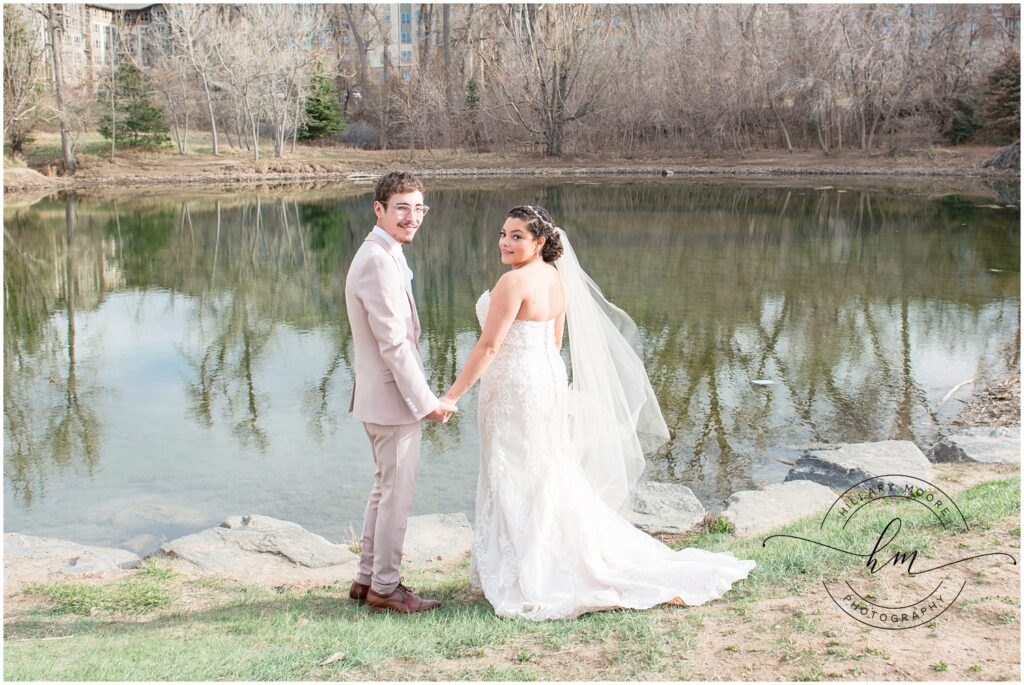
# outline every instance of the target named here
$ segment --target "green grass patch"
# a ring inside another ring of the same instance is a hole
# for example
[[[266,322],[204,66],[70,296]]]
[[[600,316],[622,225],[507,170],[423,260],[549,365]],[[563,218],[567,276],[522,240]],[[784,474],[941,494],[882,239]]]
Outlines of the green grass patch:
[[[535,680],[552,678],[551,665],[556,654],[564,678],[630,680],[679,679],[681,665],[696,647],[703,623],[717,614],[748,622],[761,620],[753,604],[759,599],[802,591],[832,573],[839,573],[862,561],[819,546],[779,537],[762,547],[761,538],[739,539],[712,530],[676,545],[728,552],[758,561],[758,567],[719,601],[699,608],[661,607],[646,611],[603,611],[570,621],[537,622],[498,618],[468,580],[468,563],[446,572],[410,571],[404,579],[424,595],[444,602],[439,610],[411,616],[373,614],[347,601],[347,583],[309,591],[276,592],[219,579],[185,580],[160,567],[147,565],[131,578],[98,586],[66,583],[35,586],[31,591],[46,598],[52,605],[6,618],[4,677],[9,680],[281,680]],[[1007,517],[1019,515],[1019,478],[980,485],[956,497],[973,532],[1006,524]],[[785,664],[794,679],[820,680],[823,675],[815,654],[785,635],[775,636],[764,626],[769,652],[765,670]],[[792,637],[817,632],[833,658],[855,662],[859,659],[817,626],[810,615],[794,614],[785,624]],[[921,508],[921,515],[901,508],[905,529],[919,522],[914,544],[939,546],[958,532],[925,525],[930,514]],[[864,535],[878,530],[889,518],[881,507],[850,533],[849,547],[863,547]],[[821,518],[790,525],[783,530],[815,540]],[[766,670],[739,677],[753,679],[777,672]],[[869,657],[888,661],[889,654],[880,651]]]
[[[45,597],[52,603],[54,612],[87,615],[99,611],[134,614],[143,613],[169,605],[173,598],[171,583],[173,575],[169,569],[149,564],[143,564],[139,571],[131,577],[118,582],[100,585],[77,583],[51,583],[34,585],[26,589],[28,593]]]
[[[61,160],[61,145],[59,135],[53,135],[39,134],[34,141],[24,146],[24,158],[28,166],[37,168]],[[74,149],[76,157],[83,155],[109,156],[110,148],[110,140],[104,139],[98,132],[85,132],[80,135]]]

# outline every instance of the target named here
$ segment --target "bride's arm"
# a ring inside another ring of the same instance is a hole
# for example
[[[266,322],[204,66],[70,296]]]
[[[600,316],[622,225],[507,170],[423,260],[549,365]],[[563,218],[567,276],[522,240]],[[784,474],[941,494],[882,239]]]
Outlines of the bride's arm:
[[[555,325],[555,348],[561,351],[565,327],[566,315],[564,311],[556,318]]]
[[[472,387],[488,368],[518,313],[523,301],[523,294],[510,273],[501,277],[491,293],[491,299],[485,323],[480,338],[473,348],[465,365],[445,397],[454,403]]]

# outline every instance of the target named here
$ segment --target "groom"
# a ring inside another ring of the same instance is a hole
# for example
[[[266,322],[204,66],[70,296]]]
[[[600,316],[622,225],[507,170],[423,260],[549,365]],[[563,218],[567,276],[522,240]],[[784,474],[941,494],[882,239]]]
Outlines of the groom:
[[[420,448],[422,420],[446,421],[457,408],[439,400],[428,387],[418,346],[420,327],[411,287],[412,274],[403,255],[403,246],[411,243],[429,208],[423,202],[423,183],[413,175],[403,172],[390,172],[377,182],[373,206],[377,221],[354,257],[346,278],[345,301],[353,339],[355,357],[354,388],[349,410],[365,425],[376,465],[375,481],[365,511],[361,556],[356,579],[350,590],[349,598],[374,610],[410,613],[438,608],[439,602],[418,597],[400,583],[400,568],[408,516],[411,510]]]

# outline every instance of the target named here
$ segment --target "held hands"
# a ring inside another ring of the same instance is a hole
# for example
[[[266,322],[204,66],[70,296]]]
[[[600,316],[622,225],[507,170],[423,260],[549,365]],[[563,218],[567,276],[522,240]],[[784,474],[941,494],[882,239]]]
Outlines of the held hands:
[[[451,416],[458,411],[454,401],[452,401],[447,396],[440,399],[440,403],[437,408],[427,415],[424,419],[436,421],[443,423],[447,423]]]

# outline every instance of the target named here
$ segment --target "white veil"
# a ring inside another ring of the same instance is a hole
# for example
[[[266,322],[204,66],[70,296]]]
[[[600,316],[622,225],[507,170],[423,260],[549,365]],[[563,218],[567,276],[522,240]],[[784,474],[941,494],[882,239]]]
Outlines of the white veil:
[[[639,330],[629,315],[608,301],[597,285],[582,269],[565,232],[559,228],[554,228],[563,246],[563,255],[553,263],[561,274],[566,298],[566,312],[570,346],[572,377],[568,406],[568,435],[573,452],[579,455],[587,479],[603,501],[614,509],[622,511],[629,507],[631,495],[645,468],[644,452],[655,449],[669,439],[669,432],[643,364]]]

